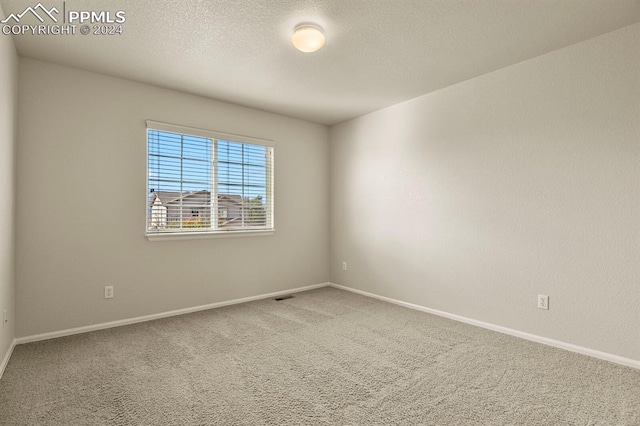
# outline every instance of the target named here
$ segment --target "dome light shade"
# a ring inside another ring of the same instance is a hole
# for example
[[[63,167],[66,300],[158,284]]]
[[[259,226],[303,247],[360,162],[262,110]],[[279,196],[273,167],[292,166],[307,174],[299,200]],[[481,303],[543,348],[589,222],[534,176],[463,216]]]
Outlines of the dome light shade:
[[[295,29],[292,39],[293,45],[299,50],[306,53],[315,52],[324,46],[325,42],[325,37],[323,33],[322,28],[314,24],[300,24]]]

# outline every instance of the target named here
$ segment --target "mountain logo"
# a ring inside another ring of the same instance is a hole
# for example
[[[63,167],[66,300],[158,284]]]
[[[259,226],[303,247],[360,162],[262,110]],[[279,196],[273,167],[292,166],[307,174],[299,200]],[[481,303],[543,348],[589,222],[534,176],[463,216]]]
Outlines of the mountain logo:
[[[39,2],[35,7],[28,6],[22,13],[16,14],[9,14],[4,20],[0,21],[0,23],[6,24],[13,19],[15,23],[19,23],[22,18],[27,14],[31,14],[37,18],[42,24],[46,21],[43,17],[49,17],[53,22],[57,23],[58,21],[54,14],[58,14],[59,10],[55,7],[48,9]]]

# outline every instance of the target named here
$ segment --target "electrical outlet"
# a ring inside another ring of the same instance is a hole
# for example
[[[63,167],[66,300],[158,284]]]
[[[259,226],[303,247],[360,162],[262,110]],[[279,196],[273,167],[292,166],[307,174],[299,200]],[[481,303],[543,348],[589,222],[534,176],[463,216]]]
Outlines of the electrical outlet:
[[[543,295],[539,294],[538,297],[538,303],[537,307],[540,309],[548,310],[549,308],[549,296],[547,295]]]
[[[347,271],[347,262],[342,262],[342,269],[343,271]]]
[[[104,297],[105,299],[109,299],[114,297],[114,287],[112,286],[105,286],[104,289]]]

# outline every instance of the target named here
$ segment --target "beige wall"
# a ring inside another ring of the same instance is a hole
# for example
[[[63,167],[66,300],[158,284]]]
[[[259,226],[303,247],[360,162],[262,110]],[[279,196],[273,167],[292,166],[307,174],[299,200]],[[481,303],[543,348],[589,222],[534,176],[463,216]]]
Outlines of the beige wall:
[[[16,118],[18,94],[18,60],[12,39],[5,35],[0,35],[0,364],[15,337],[14,294],[14,224],[15,186],[14,173],[16,134]],[[1,327],[3,310],[7,310],[9,321],[6,325]],[[4,18],[4,13],[0,7],[0,20]]]
[[[23,58],[20,65],[19,142],[17,166],[18,195],[17,200],[17,333],[19,337],[145,315],[321,283],[328,281],[328,129],[324,126],[146,85]],[[274,236],[150,242],[145,238],[146,162],[146,119],[275,140],[275,208],[276,232]],[[115,285],[115,299],[103,299],[103,286]],[[136,205],[140,214],[131,214]]]
[[[640,23],[338,125],[331,129],[331,280],[336,283],[474,319],[633,359],[640,360],[640,166]],[[538,293],[550,295],[550,311],[537,310],[536,299]],[[341,271],[341,261],[348,261],[348,271]]]

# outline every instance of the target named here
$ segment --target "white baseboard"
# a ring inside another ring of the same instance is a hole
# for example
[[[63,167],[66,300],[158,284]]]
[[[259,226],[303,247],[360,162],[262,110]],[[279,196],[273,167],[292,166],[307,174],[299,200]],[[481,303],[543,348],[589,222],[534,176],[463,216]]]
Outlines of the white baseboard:
[[[275,297],[329,286],[417,310],[476,326],[562,349],[630,367],[640,369],[640,361],[544,337],[477,320],[403,301],[328,282],[319,284],[227,301],[176,310],[121,320],[87,326],[22,337],[14,339],[0,366],[0,379],[16,345],[33,342],[132,324],[226,306]]]
[[[318,284],[254,296],[192,307],[138,317],[74,328],[34,335],[18,338],[14,340],[14,345],[28,343],[77,334],[143,322],[206,310],[264,299],[276,297],[283,295],[305,291],[319,288],[329,286],[330,282]],[[8,363],[8,356],[6,360]]]
[[[11,356],[16,344],[17,344],[16,339],[14,339],[11,344],[4,357],[1,364],[0,365],[0,379],[2,378],[3,374]]]
[[[402,306],[476,326],[521,338],[543,344],[578,353],[629,367],[640,369],[640,361],[623,357],[616,355],[552,339],[477,320],[450,313],[429,308],[415,304],[398,300],[333,283],[328,284],[332,287],[370,297]]]

